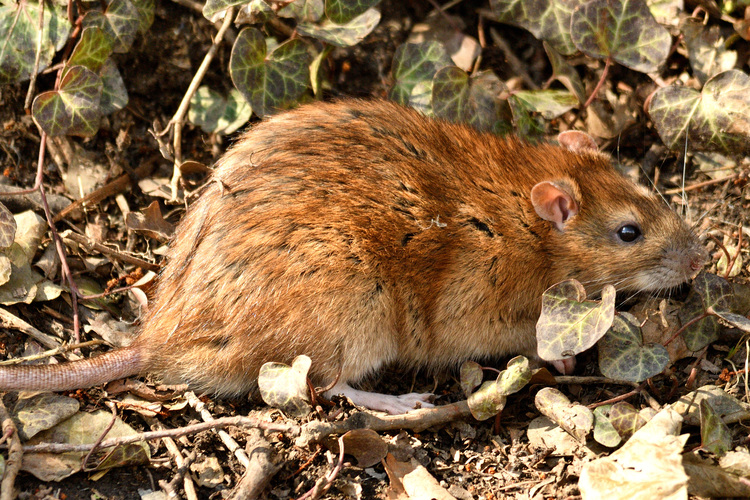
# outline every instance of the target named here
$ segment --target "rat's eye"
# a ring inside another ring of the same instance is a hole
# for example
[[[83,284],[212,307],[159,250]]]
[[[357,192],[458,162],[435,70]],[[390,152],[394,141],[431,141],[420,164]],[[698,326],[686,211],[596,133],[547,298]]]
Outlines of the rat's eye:
[[[640,227],[636,224],[632,223],[624,224],[617,229],[616,233],[618,237],[622,242],[629,243],[633,242],[640,238],[642,233]]]

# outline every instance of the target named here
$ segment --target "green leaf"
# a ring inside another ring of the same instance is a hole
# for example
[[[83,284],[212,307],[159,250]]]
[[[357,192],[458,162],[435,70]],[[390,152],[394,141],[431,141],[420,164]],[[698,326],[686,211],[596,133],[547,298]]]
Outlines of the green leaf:
[[[578,6],[583,4],[586,0],[491,0],[490,4],[492,12],[498,21],[524,28],[531,32],[536,38],[546,41],[559,52],[565,55],[573,55],[577,50],[572,40],[570,27],[573,10]]]
[[[202,11],[204,17],[213,22],[213,17],[217,14],[231,7],[251,3],[257,3],[262,6],[267,7],[264,0],[259,0],[256,2],[248,2],[248,0],[207,0]]]
[[[469,123],[479,130],[491,131],[496,128],[500,113],[498,95],[506,88],[496,75],[490,71],[483,71],[471,77],[461,69],[455,66],[449,66],[441,69],[433,76],[432,97],[432,108],[436,116],[455,122]]]
[[[593,437],[598,443],[611,448],[618,446],[623,441],[621,437],[610,421],[608,415],[611,405],[598,406],[593,410],[594,420],[594,428]]]
[[[39,8],[38,3],[27,1],[0,0],[0,85],[22,81],[30,78],[34,67],[38,43]],[[49,66],[57,50],[61,49],[67,40],[70,32],[70,26],[64,9],[57,5],[45,5],[42,30],[41,53],[39,71],[43,70]]]
[[[681,24],[681,30],[687,47],[688,55],[693,73],[703,86],[710,78],[720,73],[734,68],[737,61],[737,51],[726,50],[726,41],[721,35],[720,26],[716,25],[708,27],[695,18],[685,18]]]
[[[326,16],[332,21],[339,24],[345,24],[363,13],[380,2],[380,0],[327,0],[325,7]]]
[[[408,104],[414,86],[420,82],[431,81],[438,70],[446,66],[453,66],[452,60],[441,43],[432,41],[417,44],[409,43],[404,43],[397,48],[392,63],[392,72],[394,83],[389,93],[390,99],[402,104]]]
[[[704,449],[720,457],[732,448],[732,434],[728,427],[718,415],[708,401],[704,399],[700,403],[701,445]]]
[[[102,116],[110,114],[125,107],[128,102],[128,94],[122,77],[116,65],[112,59],[107,59],[99,70],[99,74],[102,80],[103,85],[100,103],[100,112]]]
[[[733,303],[733,289],[730,283],[726,280],[714,274],[705,272],[701,272],[693,281],[693,287],[702,300],[705,311],[730,311]]]
[[[129,0],[112,0],[106,8],[104,12],[90,10],[84,17],[83,22],[83,27],[97,27],[101,28],[109,39],[112,48],[115,53],[124,53],[128,52],[137,34],[141,24],[140,14],[135,5]]]
[[[317,56],[315,56],[310,66],[311,81],[311,85],[314,95],[318,96],[322,95],[323,85],[328,83],[323,74],[324,62],[335,48],[331,45],[326,45]]]
[[[671,37],[668,31],[656,22],[644,1],[640,0],[592,0],[575,9],[573,13],[570,28],[573,41],[577,48],[585,54],[595,58],[604,59],[609,58],[634,70],[645,73],[654,72],[665,61],[671,47]]]
[[[408,105],[419,111],[426,116],[431,117],[435,116],[432,107],[433,81],[420,81],[412,89],[408,102]]]
[[[709,316],[686,327],[682,334],[683,339],[690,350],[695,352],[718,339],[720,326],[715,316]],[[707,312],[701,296],[696,290],[696,286],[706,286],[707,283],[700,284],[697,276],[693,283],[693,287],[684,302],[678,313],[678,317],[683,325],[687,323],[694,318],[702,315]]]
[[[147,33],[152,24],[153,24],[155,13],[156,0],[131,0],[138,12],[138,25],[137,32],[143,34]]]
[[[309,402],[309,390],[307,384],[307,374],[311,365],[311,361],[309,357],[302,355],[295,358],[290,366],[281,363],[269,362],[262,365],[259,373],[258,384],[263,401],[270,406],[280,409],[289,415],[295,417],[302,417],[307,415],[311,409]]]
[[[601,302],[585,301],[586,293],[582,285],[577,280],[568,280],[550,287],[542,296],[542,310],[537,326],[538,355],[544,360],[553,361],[573,356],[590,348],[603,336],[612,325],[614,318],[615,288],[610,285],[603,287]]]
[[[460,368],[460,384],[465,396],[469,396],[475,388],[481,384],[483,379],[483,371],[481,365],[473,361],[465,361]]]
[[[637,319],[627,312],[615,316],[612,326],[598,343],[599,363],[600,370],[605,376],[613,379],[640,382],[661,373],[669,363],[669,356],[665,347],[659,344],[643,345],[643,339]]]
[[[374,9],[370,9],[345,24],[337,24],[328,20],[319,24],[315,24],[308,22],[301,23],[297,25],[297,29],[301,34],[309,36],[340,47],[346,47],[356,45],[369,34],[370,34],[380,21],[380,12]]]
[[[585,92],[585,88],[579,74],[573,66],[556,50],[545,41],[543,45],[550,61],[553,71],[552,78],[557,80],[561,83],[572,93],[577,97],[579,103],[583,104],[587,100]]]
[[[236,88],[231,90],[228,99],[206,86],[201,86],[191,99],[188,117],[189,121],[199,126],[206,132],[213,133],[231,134],[248,121],[252,113],[252,109]]]
[[[516,356],[509,361],[507,365],[507,369],[501,372],[497,379],[498,391],[501,394],[506,396],[517,392],[527,385],[531,379],[532,374],[529,366],[529,362],[527,358],[523,356]]]
[[[644,426],[647,422],[636,408],[626,402],[622,401],[614,404],[610,409],[609,416],[610,421],[619,434],[623,439],[627,439],[635,433],[639,429]]]
[[[230,61],[230,72],[234,85],[251,105],[256,114],[261,117],[292,105],[298,100],[309,86],[309,66],[311,58],[303,41],[299,39],[290,40],[280,45],[267,55],[266,43],[261,32],[254,28],[245,28],[239,34],[232,50]]]
[[[292,18],[299,22],[303,22],[314,23],[319,21],[324,15],[324,0],[295,0],[278,10],[278,16]]]
[[[94,72],[98,72],[104,62],[112,52],[109,39],[101,29],[97,27],[89,27],[82,30],[81,36],[72,53],[66,65],[68,67],[72,67],[78,65],[86,67]]]
[[[650,102],[648,111],[663,142],[672,149],[684,149],[686,137],[691,150],[711,150],[743,155],[750,152],[750,76],[738,70],[731,70],[715,76],[708,81],[701,92],[688,88],[674,85],[662,88],[655,92]]]
[[[500,393],[496,381],[487,381],[476,391],[467,398],[467,403],[471,413],[474,418],[480,421],[486,420],[498,414],[504,408],[507,399],[506,396]]]
[[[59,90],[45,92],[39,95],[34,99],[32,107],[32,115],[34,120],[49,136],[68,135],[91,136],[98,130],[100,114],[99,106],[103,87],[102,79],[92,71],[82,66],[75,66],[68,69],[60,84]]]
[[[514,128],[517,135],[523,138],[532,140],[545,134],[546,124],[540,115],[534,113],[527,107],[525,102],[514,95],[508,97],[508,105],[511,111]]]
[[[566,90],[531,90],[529,91],[519,91],[514,93],[515,100],[528,112],[539,113],[546,120],[551,120],[561,115],[577,106],[579,102],[575,96]]]
[[[750,319],[742,315],[729,312],[725,311],[714,311],[716,315],[736,328],[746,332],[750,333]]]

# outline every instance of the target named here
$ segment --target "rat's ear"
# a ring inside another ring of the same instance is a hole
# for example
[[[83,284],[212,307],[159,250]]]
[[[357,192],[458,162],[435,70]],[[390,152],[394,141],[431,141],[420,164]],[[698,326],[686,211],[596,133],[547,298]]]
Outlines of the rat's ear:
[[[575,130],[569,130],[560,133],[557,138],[560,145],[565,148],[573,152],[588,151],[598,152],[598,146],[592,137],[588,134],[584,132]]]
[[[555,182],[545,181],[537,184],[531,189],[531,202],[537,214],[543,219],[555,223],[558,230],[564,231],[564,224],[579,212],[579,205],[574,196],[574,189],[565,182]]]

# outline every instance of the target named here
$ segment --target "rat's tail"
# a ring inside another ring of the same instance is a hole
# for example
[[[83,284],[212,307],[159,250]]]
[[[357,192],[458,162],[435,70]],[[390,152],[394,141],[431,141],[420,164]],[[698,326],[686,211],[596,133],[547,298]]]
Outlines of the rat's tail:
[[[114,350],[99,356],[55,365],[28,365],[6,366],[0,367],[0,391],[34,390],[41,391],[56,391],[71,390],[90,387],[144,372],[145,360],[140,348],[131,346]]]

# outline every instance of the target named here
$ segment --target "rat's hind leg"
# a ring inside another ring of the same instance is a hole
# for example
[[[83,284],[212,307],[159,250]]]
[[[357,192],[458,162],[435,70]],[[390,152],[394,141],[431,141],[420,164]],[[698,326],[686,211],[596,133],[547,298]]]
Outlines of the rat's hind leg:
[[[356,405],[364,406],[374,410],[384,411],[391,414],[403,414],[415,409],[421,408],[434,407],[429,401],[434,396],[430,393],[412,393],[400,395],[391,395],[369,392],[355,389],[343,382],[339,382],[324,394],[328,397],[340,394],[346,396]]]

